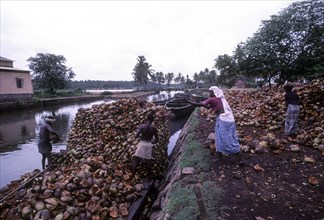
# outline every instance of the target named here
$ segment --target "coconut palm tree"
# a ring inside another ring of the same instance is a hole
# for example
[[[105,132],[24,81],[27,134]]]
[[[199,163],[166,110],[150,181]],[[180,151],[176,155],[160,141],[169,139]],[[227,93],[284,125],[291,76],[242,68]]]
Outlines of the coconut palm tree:
[[[139,56],[137,59],[138,62],[137,63],[133,70],[132,74],[135,82],[139,82],[142,86],[143,84],[146,86],[148,82],[148,76],[152,77],[154,72],[154,70],[150,68],[153,66],[146,62],[146,60],[144,56]]]

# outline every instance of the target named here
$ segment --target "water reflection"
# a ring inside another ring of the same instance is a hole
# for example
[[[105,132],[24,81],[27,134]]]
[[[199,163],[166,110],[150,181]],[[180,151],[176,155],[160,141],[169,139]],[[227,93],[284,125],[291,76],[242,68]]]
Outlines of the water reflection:
[[[160,91],[159,94],[152,95],[147,97],[146,100],[152,102],[158,101],[171,99],[174,95],[174,94],[179,93],[183,93],[183,91]]]
[[[6,185],[13,180],[19,179],[21,175],[34,170],[35,169],[41,169],[41,156],[38,152],[37,144],[38,140],[39,130],[46,116],[53,115],[56,120],[53,125],[53,129],[60,135],[62,142],[53,145],[53,151],[58,152],[62,149],[66,148],[67,135],[71,127],[76,114],[79,108],[88,108],[96,104],[113,102],[113,100],[91,102],[87,102],[76,104],[49,107],[37,109],[27,109],[23,111],[0,113],[0,188]],[[168,153],[170,154],[174,146],[178,136],[187,118],[175,121],[170,121],[169,125],[171,138],[168,147]],[[161,91],[159,94],[147,97],[147,101],[157,101],[171,98],[178,91],[166,92]]]
[[[99,104],[106,101],[97,101],[95,102],[87,102],[79,104],[75,104],[62,106],[48,107],[44,109],[33,109],[33,111],[28,110],[15,112],[1,113],[0,116],[0,134],[1,138],[0,153],[0,188],[7,184],[12,180],[19,179],[22,174],[33,171],[35,169],[41,169],[41,155],[39,154],[37,145],[39,137],[39,130],[44,121],[45,116],[54,115],[56,120],[53,125],[53,129],[59,134],[63,141],[53,145],[53,151],[58,152],[62,149],[66,148],[67,135],[71,127],[76,114],[79,108],[88,108],[95,104]],[[112,100],[108,100],[107,103],[112,102]]]
[[[24,142],[34,138],[35,136],[35,118],[34,116],[30,114],[30,118],[26,118],[26,117],[20,120],[18,119],[10,121],[11,122],[8,121],[4,124],[0,124],[0,153],[13,151],[17,149],[17,145]]]

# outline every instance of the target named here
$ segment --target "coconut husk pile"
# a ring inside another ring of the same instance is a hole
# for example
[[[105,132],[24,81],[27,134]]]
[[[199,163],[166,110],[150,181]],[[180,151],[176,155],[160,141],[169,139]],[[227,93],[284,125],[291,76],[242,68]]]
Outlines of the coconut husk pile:
[[[282,132],[284,135],[284,126],[286,111],[286,107],[284,97],[284,90],[282,85],[271,90],[267,89],[257,90],[225,90],[224,92],[227,100],[233,111],[236,122],[240,130],[244,130],[244,127],[259,128],[264,129],[269,135],[262,140],[270,142],[274,140],[273,133],[278,132]],[[324,110],[323,106],[324,98],[324,89],[323,78],[311,81],[313,82],[305,85],[295,85],[294,89],[299,96],[301,100],[299,122],[299,130],[295,142],[307,146],[311,146],[317,149],[323,150],[324,140]],[[212,111],[201,108],[201,114],[207,116],[209,120],[213,120]],[[241,139],[243,144],[253,140],[253,137],[247,137]]]
[[[153,146],[152,164],[152,172],[156,174],[164,171],[167,161],[167,145],[169,141],[169,130],[164,116],[165,110],[163,107],[154,105],[154,104],[137,100],[123,99],[119,101],[111,104],[103,104],[94,106],[90,109],[79,109],[76,115],[67,143],[67,152],[64,158],[64,163],[67,165],[77,164],[82,161],[91,156],[102,156],[107,160],[114,162],[122,163],[131,166],[132,157],[137,148],[139,139],[135,140],[135,135],[139,126],[144,123],[148,114],[155,111],[156,118],[153,123],[156,127],[158,131],[159,137],[158,143]],[[145,169],[140,170],[139,174],[146,176]],[[62,160],[57,162],[61,164]]]
[[[148,114],[154,111],[156,116],[153,123],[157,127],[159,134],[159,142],[153,146],[153,155],[152,168],[155,175],[164,171],[167,161],[167,146],[169,139],[169,130],[164,116],[165,111],[164,107],[158,107],[153,104],[136,100],[123,99],[114,103],[97,105],[89,109],[79,109],[72,126],[67,144],[67,151],[63,154],[53,154],[54,165],[51,170],[47,170],[36,178],[32,177],[39,174],[39,170],[22,176],[21,181],[29,183],[5,199],[4,203],[0,203],[0,219],[122,219],[127,217],[130,205],[136,200],[144,187],[142,177],[147,177],[146,166],[140,166],[136,176],[129,180],[132,157],[139,140],[134,139],[138,126],[144,122]],[[13,187],[7,186],[2,189],[0,195],[5,196],[11,191]]]

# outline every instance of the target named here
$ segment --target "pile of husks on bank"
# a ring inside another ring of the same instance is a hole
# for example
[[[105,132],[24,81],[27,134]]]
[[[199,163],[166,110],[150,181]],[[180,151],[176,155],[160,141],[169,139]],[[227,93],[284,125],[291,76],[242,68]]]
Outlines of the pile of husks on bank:
[[[271,90],[267,89],[255,90],[226,90],[225,93],[226,98],[232,108],[238,128],[242,151],[246,152],[259,153],[267,151],[267,148],[278,149],[284,149],[285,139],[276,138],[277,133],[283,134],[284,124],[286,112],[286,107],[284,97],[284,88],[281,86]],[[292,147],[292,151],[299,149],[297,145],[309,146],[321,150],[324,157],[324,108],[323,104],[324,100],[324,79],[321,78],[304,85],[295,85],[294,89],[299,96],[301,100],[299,122],[299,129],[297,137],[294,141],[295,143]],[[254,136],[245,135],[244,130],[253,128],[254,127],[265,129],[267,135],[263,137],[258,134]],[[208,110],[201,108],[201,113],[213,121],[214,116]]]
[[[67,143],[67,151],[63,154],[53,154],[54,170],[47,171],[7,198],[0,206],[0,219],[7,219],[88,219],[121,219],[127,216],[130,205],[137,199],[139,192],[144,188],[140,177],[146,178],[145,166],[140,166],[134,179],[130,180],[132,158],[139,140],[134,138],[136,132],[139,125],[144,123],[148,114],[154,111],[156,116],[154,121],[159,133],[159,141],[153,146],[152,173],[157,176],[164,172],[167,164],[167,147],[169,140],[169,130],[165,115],[164,107],[158,107],[151,103],[134,99],[123,99],[113,103],[96,105],[88,109],[79,109],[74,120]],[[4,196],[14,188],[9,185],[1,190],[0,195]],[[23,179],[28,179],[40,171],[36,171],[21,177]]]

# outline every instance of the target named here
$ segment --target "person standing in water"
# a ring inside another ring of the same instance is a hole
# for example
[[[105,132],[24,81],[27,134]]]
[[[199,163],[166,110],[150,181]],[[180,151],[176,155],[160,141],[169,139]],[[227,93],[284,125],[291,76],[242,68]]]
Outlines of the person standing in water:
[[[52,148],[51,140],[53,140],[54,139],[57,143],[59,139],[60,141],[59,135],[54,131],[52,127],[53,123],[55,120],[53,116],[49,116],[45,118],[45,124],[42,125],[40,129],[39,135],[38,148],[39,153],[42,155],[42,159],[41,161],[43,170],[46,168],[45,164],[47,158],[48,166],[51,166],[52,162],[51,154]],[[51,139],[51,135],[53,135],[56,137],[52,138]]]
[[[132,166],[132,173],[131,178],[133,178],[136,172],[137,168],[139,164],[142,160],[145,160],[147,167],[148,175],[150,178],[151,172],[151,168],[152,148],[153,144],[157,143],[158,141],[158,135],[157,130],[152,123],[153,123],[154,117],[154,113],[150,113],[147,117],[146,121],[147,122],[139,126],[138,130],[135,136],[135,139],[139,137],[140,137],[140,141],[137,147],[137,149],[134,155]]]

